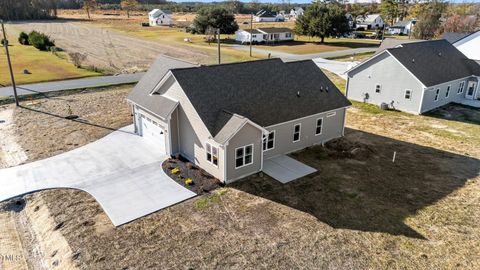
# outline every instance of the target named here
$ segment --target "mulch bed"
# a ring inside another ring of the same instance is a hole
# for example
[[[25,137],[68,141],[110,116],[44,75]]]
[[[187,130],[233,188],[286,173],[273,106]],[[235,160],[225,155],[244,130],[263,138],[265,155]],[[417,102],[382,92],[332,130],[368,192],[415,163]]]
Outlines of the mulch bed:
[[[197,166],[180,156],[175,157],[167,159],[162,165],[163,169],[167,175],[181,185],[195,193],[199,195],[205,194],[210,192],[224,185],[221,181],[217,179],[201,168]],[[192,184],[188,185],[184,182],[188,179],[194,180]],[[174,168],[178,168],[179,172],[175,174],[171,172]]]

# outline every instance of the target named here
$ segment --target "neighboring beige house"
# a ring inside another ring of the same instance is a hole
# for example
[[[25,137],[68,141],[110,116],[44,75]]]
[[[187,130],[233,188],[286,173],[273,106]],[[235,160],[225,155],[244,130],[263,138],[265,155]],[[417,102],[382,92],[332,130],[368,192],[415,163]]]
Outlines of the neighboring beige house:
[[[279,59],[270,59],[247,62],[206,66],[200,66],[163,56],[154,63],[146,74],[129,95],[127,99],[132,108],[136,132],[147,139],[155,142],[169,155],[179,154],[205,170],[220,180],[228,183],[252,174],[262,171],[265,160],[318,144],[343,136],[346,110],[351,104],[345,97],[317,66],[312,60],[285,63]]]
[[[173,25],[172,13],[168,10],[153,9],[153,10],[149,12],[149,25],[152,26],[168,26]]]
[[[294,40],[294,33],[292,29],[286,28],[258,28],[256,29],[241,29],[235,32],[235,37],[236,41],[243,43],[249,43],[251,38],[253,43],[263,43],[261,42],[269,43],[285,41]]]
[[[395,109],[416,114],[421,114],[449,103],[459,103],[471,106],[480,107],[480,93],[479,89],[480,65],[473,60],[469,59],[447,41],[443,40],[421,41],[401,44],[393,48],[389,48],[377,54],[368,60],[353,68],[347,72],[347,97],[352,100],[361,101],[377,105],[383,105]]]

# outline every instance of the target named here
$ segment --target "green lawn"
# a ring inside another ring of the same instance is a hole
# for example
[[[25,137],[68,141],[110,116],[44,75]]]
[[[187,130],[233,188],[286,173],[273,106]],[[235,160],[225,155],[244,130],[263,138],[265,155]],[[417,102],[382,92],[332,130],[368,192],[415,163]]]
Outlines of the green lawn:
[[[17,33],[11,26],[7,30],[10,35],[9,39],[10,43],[9,49],[11,57],[16,83],[21,84],[60,80],[77,78],[101,75],[101,74],[83,69],[77,68],[66,60],[66,55],[62,52],[58,53],[58,56],[50,52],[46,52],[40,51],[31,46],[20,45],[16,39]],[[1,46],[0,55],[0,85],[10,85],[11,83],[7,60],[5,50]],[[26,68],[31,74],[23,74]]]

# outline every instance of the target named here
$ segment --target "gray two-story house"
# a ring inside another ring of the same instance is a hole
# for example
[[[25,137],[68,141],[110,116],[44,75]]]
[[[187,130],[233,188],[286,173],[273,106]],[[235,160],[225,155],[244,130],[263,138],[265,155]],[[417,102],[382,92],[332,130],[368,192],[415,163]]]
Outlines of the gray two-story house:
[[[446,40],[434,40],[403,44],[393,48],[387,49],[348,71],[346,96],[350,99],[378,105],[385,104],[391,108],[416,114],[420,114],[452,102],[470,105],[480,105],[480,93],[478,85],[480,74],[480,65],[474,61],[469,59]]]
[[[346,98],[311,60],[286,63],[279,59],[271,59],[239,63],[204,66],[197,65],[162,56],[152,66],[147,73],[128,96],[128,100],[132,107],[136,132],[147,139],[153,141],[169,155],[179,154],[205,170],[222,181],[229,182],[239,179],[254,173],[262,171],[264,160],[302,149],[311,145],[320,144],[343,135],[346,110],[351,104]]]

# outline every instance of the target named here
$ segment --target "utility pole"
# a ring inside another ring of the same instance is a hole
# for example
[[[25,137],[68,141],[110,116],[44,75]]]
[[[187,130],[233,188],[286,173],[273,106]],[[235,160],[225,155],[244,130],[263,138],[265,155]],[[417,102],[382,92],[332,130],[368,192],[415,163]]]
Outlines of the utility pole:
[[[221,64],[221,58],[220,43],[220,28],[218,28],[217,31],[217,36],[218,52],[218,64]]]
[[[252,45],[253,29],[253,13],[251,13],[250,26],[250,57],[252,57]]]
[[[3,44],[5,48],[7,57],[11,79],[13,89],[14,93],[15,100],[16,106],[19,106],[19,101],[17,93],[16,86],[15,82],[14,75],[10,58],[8,46],[8,40],[7,40],[5,28],[3,20],[0,20],[1,26],[2,24],[3,40]]]

